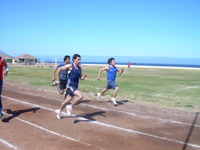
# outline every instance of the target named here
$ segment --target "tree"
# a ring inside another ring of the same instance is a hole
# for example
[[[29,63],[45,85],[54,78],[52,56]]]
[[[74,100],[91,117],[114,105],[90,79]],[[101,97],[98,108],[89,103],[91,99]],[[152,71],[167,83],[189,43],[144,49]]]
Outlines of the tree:
[[[33,62],[33,59],[28,59],[28,62]]]
[[[6,59],[6,62],[11,63],[12,63],[12,59]]]

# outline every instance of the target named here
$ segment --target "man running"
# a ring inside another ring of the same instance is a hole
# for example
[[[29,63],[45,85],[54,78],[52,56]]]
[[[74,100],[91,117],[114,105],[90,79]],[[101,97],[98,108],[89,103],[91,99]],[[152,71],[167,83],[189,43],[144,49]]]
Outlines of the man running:
[[[108,61],[109,66],[106,67],[100,70],[99,74],[97,78],[97,80],[100,80],[100,76],[102,72],[103,71],[107,71],[107,85],[105,89],[103,90],[102,91],[102,92],[97,94],[97,100],[99,100],[101,95],[106,92],[110,89],[114,89],[115,90],[114,93],[114,98],[113,96],[112,101],[116,106],[117,104],[117,103],[115,99],[118,91],[119,89],[118,85],[115,84],[116,72],[117,72],[121,75],[123,73],[124,69],[121,69],[121,71],[115,67],[115,59],[113,58],[109,58]]]
[[[66,85],[67,81],[68,71],[66,70],[62,70],[60,73],[60,79],[59,77],[60,81],[60,85],[57,84],[57,81],[52,84],[52,86],[57,86],[58,90],[58,91],[60,94],[64,94],[64,89],[66,89]],[[70,56],[68,55],[67,54],[64,58],[64,63],[60,63],[58,66],[53,69],[53,74],[52,81],[55,81],[55,74],[56,70],[60,68],[61,67],[65,66],[65,65],[70,63]]]
[[[9,68],[7,64],[5,59],[4,58],[0,56],[0,120],[3,121],[5,120],[5,118],[2,113],[3,106],[1,100],[1,96],[3,85],[3,67],[5,67],[5,71],[4,74],[6,77],[9,71]]]
[[[73,64],[68,64],[58,69],[58,83],[59,85],[59,80],[60,78],[59,74],[61,70],[69,70],[71,71],[67,82],[67,96],[63,103],[62,104],[60,108],[61,109],[55,110],[58,119],[61,119],[61,113],[64,107],[65,107],[67,108],[67,112],[69,116],[72,116],[72,109],[74,105],[81,101],[84,97],[80,91],[78,89],[79,79],[81,80],[88,79],[88,76],[86,75],[82,76],[82,69],[79,65],[81,60],[81,56],[78,54],[74,54],[73,59]],[[72,99],[75,95],[76,96],[72,103],[69,105],[67,105]]]

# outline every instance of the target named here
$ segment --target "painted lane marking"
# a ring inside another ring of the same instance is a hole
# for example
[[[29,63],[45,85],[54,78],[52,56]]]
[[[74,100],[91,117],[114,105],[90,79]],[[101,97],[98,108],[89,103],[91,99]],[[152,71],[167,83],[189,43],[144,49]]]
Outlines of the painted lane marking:
[[[187,87],[179,90],[181,90],[190,89],[198,87],[200,87],[200,85],[196,85],[198,86]]]
[[[9,147],[13,148],[13,149],[17,150],[17,147],[12,145],[12,144],[9,143],[4,140],[0,139],[0,143],[1,142],[8,146]]]
[[[167,119],[158,118],[149,116],[146,116],[134,113],[123,111],[110,109],[96,106],[87,104],[80,104],[82,105],[87,107],[87,106],[100,109],[103,110],[105,110],[117,112],[128,114],[135,117],[136,116],[140,118],[147,119],[153,119],[166,122],[170,122],[174,124],[174,123],[186,125],[191,126],[192,124],[185,123],[178,121]],[[5,88],[7,90],[14,91],[20,93],[26,94],[28,95],[41,97],[55,100],[62,101],[64,100],[49,97],[37,95],[32,94],[28,93],[15,90],[13,90]],[[196,127],[200,127],[200,125],[193,125]]]
[[[105,108],[101,107],[103,108],[101,108],[97,106],[82,104],[80,105],[89,106],[94,108],[98,108],[104,110],[114,111],[123,113],[128,114],[134,116],[138,116],[138,118],[149,119],[153,119],[165,122],[169,122],[174,123],[185,125],[191,126],[192,124],[185,123],[181,122],[168,119],[156,118],[154,117],[141,115],[133,113],[123,111],[117,110],[113,110]],[[200,125],[195,125],[193,126],[200,127]]]
[[[200,148],[200,145],[191,144],[176,140],[167,138],[166,137],[162,137],[146,133],[138,131],[133,130],[120,127],[119,127],[112,125],[107,124],[92,120],[87,119],[82,117],[77,117],[79,116],[71,115],[73,116],[80,119],[89,121],[90,122],[100,125],[113,128],[121,130],[128,132],[136,133],[139,134],[155,138],[165,140],[172,142],[173,142],[185,145],[185,144],[192,147],[199,148]],[[26,102],[22,102],[22,101],[11,98],[6,96],[1,96],[17,102],[22,103],[29,105],[31,105],[39,107],[55,112],[55,110],[53,110],[53,109],[42,106],[35,104]],[[67,113],[63,113],[66,115],[67,115]]]
[[[28,124],[35,127],[45,131],[49,133],[51,133],[58,136],[63,137],[69,140],[83,144],[89,146],[91,146],[91,144],[86,143],[78,141],[78,140],[71,138],[61,134],[55,132],[42,127],[32,123],[24,120],[17,117],[15,117],[5,112],[2,112],[5,114],[11,116],[16,119],[20,121]]]

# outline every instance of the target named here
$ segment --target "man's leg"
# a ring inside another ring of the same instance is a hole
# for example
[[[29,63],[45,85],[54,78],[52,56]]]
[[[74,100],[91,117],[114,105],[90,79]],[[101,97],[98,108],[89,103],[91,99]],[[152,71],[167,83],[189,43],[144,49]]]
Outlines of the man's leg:
[[[0,114],[2,114],[2,110],[3,108],[1,100],[1,96],[3,84],[3,80],[0,80]]]
[[[75,96],[76,96],[74,100],[72,101],[71,105],[67,105],[67,112],[69,116],[72,116],[72,107],[83,99],[84,97],[80,91],[78,90],[77,90],[72,94]],[[72,96],[71,100],[73,98]]]
[[[97,94],[97,100],[99,100],[101,95],[109,90],[108,88],[104,88],[106,89],[102,90],[102,92]]]
[[[0,80],[0,120],[3,121],[4,121],[5,118],[2,113],[3,105],[2,106],[1,96],[3,84],[3,80]]]
[[[116,96],[119,89],[119,87],[117,85],[115,88],[114,95],[112,99],[112,101],[116,106],[117,104],[117,103],[115,99]]]
[[[64,94],[64,88],[63,90],[59,90],[61,91],[58,90],[59,92],[61,95]]]
[[[72,99],[73,97],[73,95],[67,95],[66,99],[65,99],[61,105],[60,109],[60,113]]]
[[[74,95],[75,96],[76,96],[71,105],[71,107],[72,107],[79,102],[84,98],[83,94],[78,90],[77,90],[73,93]]]
[[[61,84],[57,86],[58,90],[58,91],[61,95],[64,94],[64,89],[66,89],[66,82],[68,81],[64,80],[61,80],[60,83]]]
[[[114,97],[115,98],[119,89],[118,85],[116,88],[115,86]]]
[[[60,109],[55,110],[56,114],[57,114],[57,118],[60,119],[61,119],[61,113],[64,108],[70,101],[73,97],[74,96],[68,95],[64,101],[61,105]]]
[[[103,90],[102,91],[100,94],[101,95],[109,90],[110,89],[106,88]]]

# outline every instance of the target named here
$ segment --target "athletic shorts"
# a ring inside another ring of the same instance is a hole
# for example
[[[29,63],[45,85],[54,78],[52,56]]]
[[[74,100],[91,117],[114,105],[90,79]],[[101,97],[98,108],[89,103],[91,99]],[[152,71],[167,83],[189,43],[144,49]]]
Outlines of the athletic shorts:
[[[119,86],[117,85],[112,81],[111,80],[107,80],[107,84],[106,88],[109,89],[115,89],[116,86]]]
[[[66,95],[70,95],[73,96],[73,93],[77,90],[79,90],[75,87],[68,87],[66,93]]]
[[[60,90],[66,89],[66,86],[67,80],[64,80],[60,79]]]

